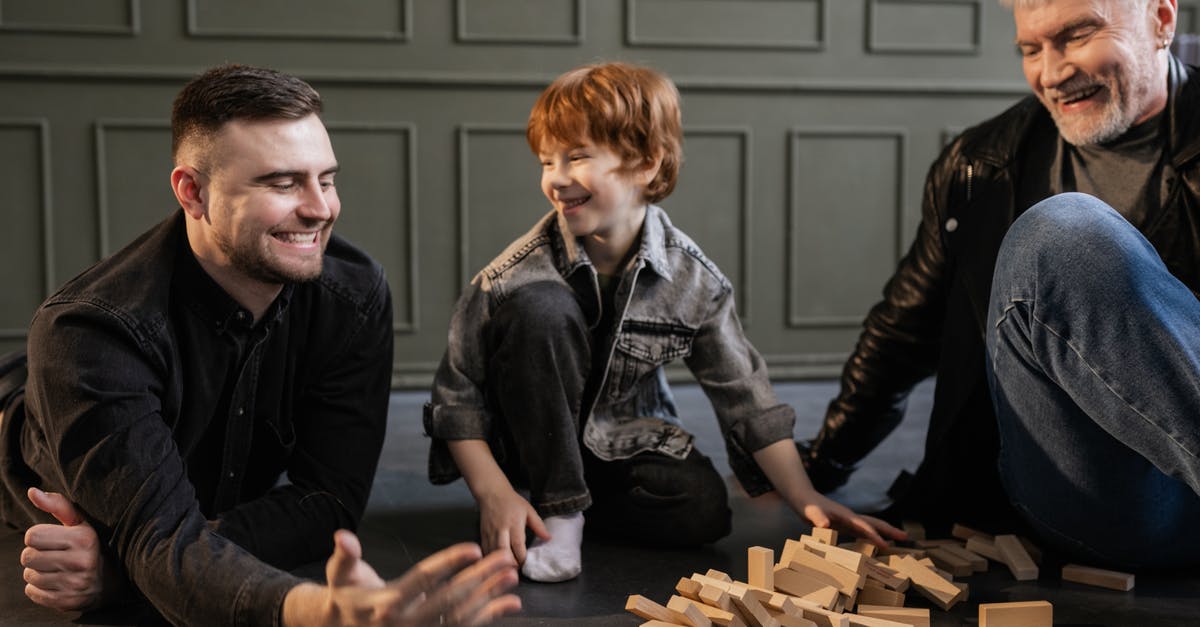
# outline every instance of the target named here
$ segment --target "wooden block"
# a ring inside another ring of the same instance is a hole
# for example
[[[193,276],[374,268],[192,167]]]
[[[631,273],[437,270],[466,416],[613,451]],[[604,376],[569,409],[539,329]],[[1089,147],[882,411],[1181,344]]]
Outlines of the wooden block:
[[[863,554],[820,542],[809,536],[801,536],[801,542],[804,549],[856,573],[861,573],[863,569],[863,563],[866,558]]]
[[[959,588],[962,592],[962,596],[960,601],[967,601],[969,597],[969,584],[965,582],[951,582],[955,587]]]
[[[920,523],[915,521],[904,521],[900,527],[907,533],[909,540],[922,540],[926,538],[924,526]]]
[[[685,578],[680,578],[677,583],[675,589],[681,596],[693,600],[700,601],[699,593],[703,585],[699,582]]]
[[[730,612],[703,604],[674,594],[670,599],[666,607],[685,616],[694,624],[720,625],[724,627],[728,626],[734,615]],[[712,614],[716,612],[716,620]]]
[[[773,574],[774,560],[774,550],[759,546],[748,548],[748,572],[746,581],[752,586],[756,586],[769,590],[774,590]]]
[[[706,576],[723,581],[730,583],[734,580],[727,574],[721,571],[718,571],[713,569],[709,569],[706,573]]]
[[[803,544],[798,540],[789,539],[786,540],[777,565],[785,566],[792,561],[792,556],[798,551],[803,550]]]
[[[917,540],[912,543],[917,547],[926,549],[950,545],[958,545],[962,544],[958,540],[950,539],[927,539],[923,540]]]
[[[1048,601],[1029,601],[1025,602],[995,603],[979,604],[978,621],[979,627],[1052,627],[1053,621],[1053,607]]]
[[[820,607],[805,601],[798,602],[803,617],[815,623],[820,627],[849,627],[849,621],[845,614],[838,613],[828,609]]]
[[[803,571],[807,570],[822,573],[836,582],[839,593],[849,594],[860,586],[865,579],[865,574],[857,573],[837,564],[825,560],[806,550],[802,550],[795,553],[790,563],[785,565],[795,570]]]
[[[994,540],[985,539],[979,536],[975,536],[967,540],[965,549],[997,562],[1004,563],[1004,557],[994,545]]]
[[[1040,566],[1042,561],[1042,553],[1039,547],[1038,547],[1031,541],[1023,536],[1017,536],[1018,539],[1035,564]]]
[[[666,622],[659,620],[650,620],[640,624],[640,627],[680,627],[680,624],[676,623],[672,623]]]
[[[1133,589],[1135,582],[1135,575],[1128,573],[1073,564],[1063,566],[1061,576],[1063,580],[1121,591],[1127,591]]]
[[[864,616],[856,614],[846,614],[851,627],[909,627],[908,623],[898,622],[882,618]]]
[[[810,535],[816,540],[825,544],[832,545],[837,545],[838,534],[836,530],[829,528],[820,528],[814,527]]]
[[[774,611],[768,608],[768,613],[783,627],[817,627],[816,623],[799,615],[791,615],[786,613]]]
[[[780,567],[774,570],[774,581],[777,590],[796,597],[809,598],[823,607],[828,608],[836,601],[838,590],[835,582],[831,584],[830,579],[819,579],[811,575],[811,571],[799,571],[784,567]]]
[[[690,619],[686,616],[663,606],[641,595],[636,594],[628,596],[625,610],[647,620],[657,620],[668,624],[685,625],[691,625]]]
[[[960,524],[954,524],[951,530],[951,535],[956,538],[966,541],[973,537],[980,537],[990,542],[993,540],[993,536],[988,534]]]
[[[1038,568],[1017,537],[1009,534],[995,536],[995,546],[1003,558],[1004,562],[1018,581],[1037,580],[1039,573]]]
[[[701,600],[706,604],[729,612],[734,615],[734,621],[730,624],[733,626],[746,624],[746,618],[732,601],[732,599],[726,591],[715,586],[706,584],[702,586],[700,593]]]
[[[909,556],[900,556],[892,563],[893,567],[908,575],[917,591],[942,609],[947,610],[960,600],[963,593],[949,581],[939,576]]]
[[[857,602],[860,608],[863,605],[886,606],[903,607],[905,600],[905,594],[884,588],[876,588],[868,585],[859,591]]]
[[[754,595],[748,594],[748,590],[739,594],[735,592],[730,592],[730,598],[750,627],[779,627],[779,622],[770,615],[766,609]]]
[[[988,560],[983,556],[958,545],[948,545],[940,548],[944,550],[956,555],[965,560],[971,565],[973,572],[985,572],[988,568]]]
[[[881,557],[893,555],[910,555],[918,559],[924,558],[926,554],[925,549],[906,547],[890,546],[879,551],[877,556]]]
[[[909,577],[885,564],[875,559],[868,559],[865,563],[867,577],[879,582],[888,588],[900,592],[904,592],[910,586],[910,581]]]
[[[906,608],[860,605],[858,611],[858,615],[885,619],[915,627],[930,627],[931,623],[930,610],[921,608]]]
[[[954,576],[969,576],[974,572],[974,568],[970,562],[948,550],[947,547],[933,547],[928,550],[928,554],[937,567],[942,569],[950,573]]]
[[[878,551],[878,547],[870,543],[863,540],[854,540],[856,541],[837,544],[839,547],[856,552],[861,553],[868,557],[874,557]]]

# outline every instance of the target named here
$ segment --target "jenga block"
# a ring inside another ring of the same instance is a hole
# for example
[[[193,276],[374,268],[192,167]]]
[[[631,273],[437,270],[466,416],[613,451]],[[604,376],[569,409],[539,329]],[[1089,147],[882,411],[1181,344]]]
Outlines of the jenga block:
[[[814,527],[810,535],[819,542],[830,545],[837,545],[838,534],[836,530],[829,528],[822,528]]]
[[[880,550],[877,555],[879,557],[883,557],[893,555],[910,555],[917,559],[923,559],[926,555],[925,549],[906,547],[890,546]]]
[[[905,575],[887,565],[875,559],[869,559],[865,562],[866,572],[868,579],[873,579],[881,583],[888,588],[900,592],[904,592],[908,587],[910,583],[910,579]]]
[[[966,541],[973,537],[980,537],[990,542],[993,540],[993,536],[978,530],[959,524],[954,524],[951,530],[951,535],[956,538]]]
[[[925,529],[921,523],[914,521],[903,521],[901,527],[907,534],[910,541],[922,540],[926,538]]]
[[[839,613],[816,605],[805,601],[800,601],[798,604],[803,617],[814,622],[820,627],[849,627],[849,621],[845,614]]]
[[[1063,580],[1121,591],[1127,591],[1133,589],[1135,582],[1134,574],[1073,564],[1063,566],[1061,576]]]
[[[860,553],[841,548],[833,545],[822,543],[809,536],[801,536],[801,542],[805,549],[827,560],[856,573],[861,573],[863,569],[863,563],[866,556]]]
[[[817,627],[816,623],[799,615],[792,615],[785,613],[771,610],[770,608],[767,608],[769,614],[779,623],[781,627]]]
[[[806,550],[802,550],[795,553],[787,567],[804,572],[805,570],[823,574],[827,577],[834,580],[839,591],[844,594],[849,594],[855,589],[861,586],[866,574],[856,573],[840,565],[825,560]]]
[[[811,571],[799,571],[784,567],[779,567],[774,570],[774,580],[776,589],[793,596],[800,597],[808,597],[812,595],[821,595],[810,599],[827,608],[831,607],[836,600],[838,591],[835,583],[831,584],[830,579],[821,579],[811,576]]]
[[[962,592],[962,596],[959,601],[967,601],[969,597],[969,584],[965,582],[951,582],[955,587],[959,588]]]
[[[881,587],[877,588],[868,585],[859,591],[857,602],[860,608],[863,605],[890,606],[899,607],[903,606],[905,601],[905,594]]]
[[[1029,601],[1027,602],[994,603],[980,604],[978,611],[978,621],[979,627],[1052,627],[1053,621],[1053,607],[1048,601]]]
[[[1004,563],[1008,566],[1014,577],[1019,581],[1036,580],[1039,574],[1037,565],[1033,561],[1016,535],[1004,534],[995,537],[995,546],[1004,559]]]
[[[759,546],[748,548],[748,570],[747,581],[751,586],[755,586],[774,591],[773,573],[774,561],[774,550]]]
[[[732,601],[732,599],[726,591],[717,587],[707,584],[702,586],[700,593],[701,601],[710,606],[724,610],[733,614],[734,620],[731,625],[746,625],[746,618]]]
[[[930,611],[928,609],[918,608],[886,607],[878,606],[859,605],[858,615],[889,620],[914,627],[930,627],[931,623]]]
[[[668,624],[685,625],[692,625],[688,617],[673,610],[667,608],[641,595],[634,594],[627,598],[626,610],[646,620],[657,620]]]
[[[988,568],[988,564],[987,559],[983,556],[958,545],[948,545],[941,548],[945,551],[949,552],[965,560],[971,565],[973,572],[985,572]]]
[[[703,585],[699,582],[685,578],[680,578],[677,583],[675,589],[681,596],[693,600],[700,601],[699,593]]]
[[[931,558],[926,557],[916,560],[916,562],[932,571],[940,577],[949,581],[953,579],[953,575],[952,574],[937,567],[937,565],[933,562]],[[889,562],[894,568],[896,566],[889,561]]]
[[[1023,536],[1017,536],[1018,539],[1035,564],[1040,565],[1042,561],[1042,553],[1039,547],[1038,547],[1031,541]]]
[[[878,551],[878,547],[870,543],[863,540],[856,540],[852,542],[846,542],[838,544],[839,547],[856,552],[861,553],[868,557],[874,557]]]
[[[908,575],[917,591],[943,610],[947,610],[961,599],[963,593],[949,581],[939,576],[909,556],[901,556],[892,563],[893,567]]]
[[[912,542],[916,547],[926,549],[950,545],[958,545],[961,543],[957,540],[951,539],[925,539]]]
[[[650,620],[640,624],[640,627],[680,627],[680,623],[672,623],[666,622],[659,620]]]
[[[864,616],[856,614],[846,614],[851,627],[910,627],[907,623],[898,622],[881,618]]]
[[[768,613],[766,609],[755,595],[749,593],[749,589],[740,592],[730,592],[730,598],[750,627],[779,627],[779,622]]]
[[[789,539],[786,540],[777,565],[785,566],[792,561],[792,556],[798,551],[803,550],[803,544],[798,540]]]
[[[666,607],[687,617],[695,625],[710,625],[717,624],[723,626],[727,626],[733,617],[732,613],[718,608],[714,608],[674,594],[670,599]],[[716,612],[720,620],[715,620],[711,612]]]
[[[991,540],[985,539],[979,536],[975,536],[967,540],[966,545],[966,549],[970,551],[983,556],[986,558],[1003,564],[1005,561],[1003,556],[995,546],[994,539]]]
[[[965,559],[946,549],[949,547],[933,547],[928,550],[928,554],[937,567],[950,573],[954,576],[970,576],[974,571],[972,564]]]
[[[733,580],[728,574],[714,569],[710,569],[706,572],[706,576],[716,579],[724,581],[728,583],[734,582]]]

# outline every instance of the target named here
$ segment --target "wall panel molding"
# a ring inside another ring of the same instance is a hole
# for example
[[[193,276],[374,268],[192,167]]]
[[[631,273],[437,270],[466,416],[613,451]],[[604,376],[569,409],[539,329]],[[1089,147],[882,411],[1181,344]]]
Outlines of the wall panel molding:
[[[48,0],[0,0],[0,31],[52,34],[135,36],[141,32],[139,0],[107,0],[107,4],[113,7],[124,7],[125,20],[107,23],[92,23],[61,21],[51,22],[34,20],[24,21],[10,16],[15,13],[13,7],[19,4],[46,5]],[[65,10],[60,13],[75,15],[78,11],[68,10],[77,7],[75,1],[50,0],[55,3],[63,5]],[[101,5],[101,0],[88,0],[87,4],[94,9],[96,5]]]
[[[703,49],[751,49],[821,51],[827,46],[829,11],[824,0],[680,0],[625,0],[625,17],[626,43],[630,46],[643,47],[669,47]],[[794,22],[764,13],[758,17],[758,25],[754,26],[756,16],[749,14],[754,7],[801,10],[807,9],[814,14],[811,37],[774,37],[767,33],[771,26],[790,33],[801,29]],[[674,27],[684,26],[677,16],[688,15],[692,25],[703,25],[703,29],[695,29],[691,32],[653,32],[654,26],[645,24],[653,21],[656,10],[658,18]],[[739,30],[755,31],[738,33],[722,31],[721,26],[728,27],[736,23]]]
[[[361,133],[368,134],[391,133],[404,137],[406,146],[404,177],[405,181],[404,216],[403,224],[407,234],[404,240],[408,249],[405,261],[406,291],[407,306],[404,320],[393,320],[393,331],[397,334],[414,334],[420,331],[419,322],[420,301],[418,255],[419,251],[418,222],[417,127],[412,123],[364,122],[348,122],[328,121],[324,124],[330,133]]]
[[[526,129],[525,125],[509,124],[482,124],[469,123],[458,125],[456,161],[457,193],[456,204],[457,208],[458,278],[458,286],[466,286],[478,269],[471,266],[470,257],[471,248],[470,239],[470,169],[468,165],[470,154],[470,139],[471,135],[514,136],[524,139]],[[499,249],[488,254],[500,254]]]
[[[572,19],[572,28],[570,32],[533,34],[528,33],[505,32],[501,30],[489,32],[473,31],[470,27],[470,13],[472,4],[483,3],[492,7],[503,7],[509,11],[516,3],[511,0],[501,3],[497,3],[493,0],[456,0],[455,9],[456,41],[466,43],[525,44],[534,45],[579,45],[583,43],[585,30],[585,15],[584,0],[553,0],[565,6],[569,3]]]
[[[983,28],[981,0],[868,0],[867,7],[865,34],[867,52],[886,54],[966,55],[979,55]],[[908,36],[890,40],[881,36],[884,29],[895,26],[905,14],[911,15],[913,10],[923,8],[931,14],[920,21],[935,27],[938,32],[957,31],[965,35],[962,42],[941,42],[929,41],[929,34],[913,30]],[[953,15],[955,9],[966,9],[969,15],[965,22]],[[936,17],[932,14],[936,11],[941,14]]]
[[[892,195],[894,200],[891,217],[892,237],[891,260],[897,260],[901,257],[904,244],[903,224],[906,193],[906,157],[908,131],[902,128],[878,127],[795,127],[787,132],[788,155],[787,206],[788,227],[787,231],[785,292],[787,296],[786,327],[790,329],[857,329],[861,324],[865,308],[852,314],[818,316],[806,315],[797,311],[794,272],[798,264],[800,253],[798,247],[800,223],[799,182],[797,175],[801,140],[810,139],[848,139],[882,139],[894,142],[895,158],[895,188]]]
[[[111,219],[112,215],[109,199],[109,181],[108,148],[110,133],[123,130],[134,131],[156,130],[170,133],[170,120],[154,118],[100,118],[95,121],[94,128],[95,149],[94,154],[95,174],[96,178],[97,244],[99,255],[97,260],[105,258],[113,252],[111,237]]]
[[[37,183],[41,233],[40,237],[42,252],[42,298],[48,297],[56,288],[54,234],[51,161],[50,120],[43,118],[16,118],[0,117],[0,130],[9,129],[29,130],[37,134],[38,155],[34,161],[38,164],[39,174]],[[0,328],[0,340],[23,340],[27,338],[27,328]],[[15,208],[6,208],[6,211],[13,211]]]
[[[360,29],[335,28],[319,21],[307,25],[284,28],[273,27],[267,24],[227,24],[209,25],[204,23],[202,4],[219,4],[220,0],[187,0],[187,18],[186,31],[188,36],[198,38],[255,39],[285,39],[323,41],[355,41],[406,42],[412,38],[413,9],[411,0],[386,0],[397,3],[399,24],[373,23]],[[323,4],[331,11],[345,12],[345,5],[333,2]],[[253,3],[245,3],[238,0],[228,0],[234,6],[254,6]],[[365,0],[356,0],[356,6],[361,8],[366,4]],[[293,9],[284,13],[289,16],[295,16],[298,12]]]
[[[937,95],[1019,97],[1029,95],[1029,87],[1023,82],[1002,81],[871,79],[785,79],[710,77],[683,74],[671,77],[680,90],[700,93],[731,92],[747,94],[909,95]],[[407,88],[527,88],[541,90],[558,75],[449,72],[377,72],[314,70],[299,69],[290,72],[314,83],[344,86]],[[99,80],[180,84],[193,78],[205,68],[185,70],[144,67],[116,66],[101,68],[55,65],[0,65],[0,79],[69,80]]]

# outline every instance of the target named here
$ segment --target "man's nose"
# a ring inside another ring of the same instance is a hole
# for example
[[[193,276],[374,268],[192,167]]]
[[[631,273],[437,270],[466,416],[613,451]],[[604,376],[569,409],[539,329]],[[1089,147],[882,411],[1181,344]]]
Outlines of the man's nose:
[[[1075,67],[1065,53],[1050,47],[1042,53],[1042,67],[1040,75],[1040,83],[1043,88],[1056,88],[1072,77],[1075,71]]]

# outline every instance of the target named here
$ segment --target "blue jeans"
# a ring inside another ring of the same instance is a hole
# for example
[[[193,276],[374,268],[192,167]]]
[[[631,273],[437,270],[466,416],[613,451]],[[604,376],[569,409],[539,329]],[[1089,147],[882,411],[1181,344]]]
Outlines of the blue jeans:
[[[1012,501],[1048,544],[1078,559],[1132,568],[1195,565],[1200,557],[1200,300],[1171,274],[1149,242],[1112,208],[1092,196],[1074,193],[1055,196],[1032,207],[1013,224],[1004,240],[996,263],[987,329],[988,373],[999,424],[1001,477]]]

